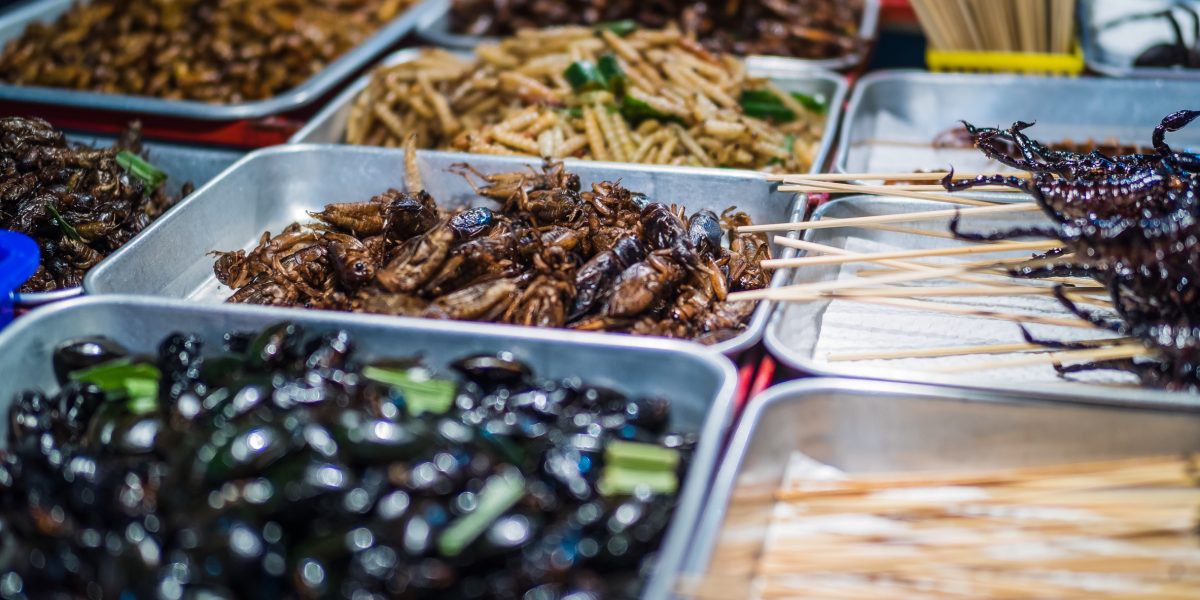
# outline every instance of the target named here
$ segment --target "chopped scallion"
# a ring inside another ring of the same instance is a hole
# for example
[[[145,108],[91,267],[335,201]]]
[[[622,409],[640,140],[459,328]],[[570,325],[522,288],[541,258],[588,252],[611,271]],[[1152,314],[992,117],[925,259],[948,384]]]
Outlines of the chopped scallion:
[[[517,469],[508,469],[489,478],[479,494],[478,505],[475,510],[456,519],[438,537],[438,548],[441,554],[448,557],[457,556],[505,512],[524,496],[526,488],[524,479]]]
[[[165,182],[168,177],[166,173],[151,164],[133,152],[127,151],[121,151],[116,156],[117,163],[121,166],[131,175],[142,181],[148,190],[155,190]]]

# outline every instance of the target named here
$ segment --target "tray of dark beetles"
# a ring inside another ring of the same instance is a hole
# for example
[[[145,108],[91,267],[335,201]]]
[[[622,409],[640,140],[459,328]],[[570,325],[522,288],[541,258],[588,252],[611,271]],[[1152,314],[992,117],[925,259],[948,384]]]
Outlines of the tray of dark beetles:
[[[35,311],[0,334],[0,365],[6,447],[0,453],[0,521],[8,550],[0,559],[0,595],[6,598],[560,598],[651,597],[664,591],[645,588],[659,561],[674,562],[687,547],[729,419],[735,380],[732,365],[718,354],[689,352],[676,341],[591,335],[570,340],[488,325],[353,318],[311,311],[211,306],[125,297],[77,299]]]

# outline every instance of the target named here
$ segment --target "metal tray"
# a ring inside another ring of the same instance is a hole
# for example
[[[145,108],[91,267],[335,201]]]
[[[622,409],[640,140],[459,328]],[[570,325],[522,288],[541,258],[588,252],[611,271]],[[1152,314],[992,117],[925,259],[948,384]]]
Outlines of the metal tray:
[[[695,346],[658,339],[539,332],[471,323],[415,321],[402,322],[384,318],[352,318],[338,313],[244,306],[199,306],[183,302],[119,297],[80,299],[38,310],[9,326],[0,336],[0,397],[0,409],[4,414],[15,393],[33,387],[56,389],[50,358],[56,344],[83,335],[105,335],[136,351],[153,352],[163,337],[177,331],[195,332],[211,343],[227,331],[257,329],[282,320],[292,320],[314,331],[344,329],[352,335],[359,352],[371,357],[422,356],[428,365],[439,370],[454,360],[470,354],[509,351],[528,363],[539,376],[554,378],[576,376],[632,394],[665,396],[672,400],[671,429],[699,433],[700,439],[681,493],[679,507],[661,547],[662,556],[680,556],[687,548],[732,418],[732,401],[737,377],[731,362],[714,353],[693,351]],[[663,594],[653,586],[664,582],[646,588],[646,598]],[[0,435],[6,435],[7,420],[0,420]]]
[[[182,298],[205,302],[222,302],[230,293],[215,280],[209,251],[253,248],[264,230],[277,233],[292,222],[310,220],[305,210],[319,211],[330,202],[363,201],[392,187],[403,187],[403,150],[354,146],[291,145],[254,152],[192,196],[90,272],[83,283],[88,294],[124,293]],[[567,161],[568,169],[580,176],[585,189],[593,182],[619,179],[627,188],[647,194],[652,200],[686,206],[690,210],[708,208],[718,212],[734,204],[749,214],[756,223],[781,222],[802,218],[803,205],[792,195],[776,191],[759,172],[636,165],[586,161]],[[460,176],[448,172],[449,165],[466,161],[485,172],[513,171],[540,164],[539,159],[418,151],[418,161],[426,188],[444,207],[484,202]],[[769,306],[761,304],[743,334],[713,347],[722,352],[736,354],[758,342],[769,315]],[[777,275],[771,285],[783,282]]]
[[[788,366],[801,372],[823,375],[951,385],[994,391],[1012,388],[1013,381],[1020,381],[1025,393],[1036,397],[1153,405],[1187,405],[1200,407],[1200,395],[1170,392],[1133,386],[1097,385],[1138,383],[1131,375],[1104,371],[1078,375],[1075,381],[1063,380],[1050,365],[979,371],[963,375],[933,374],[931,368],[958,366],[996,358],[985,355],[846,362],[827,362],[825,353],[994,344],[1023,343],[1020,327],[1013,322],[827,299],[819,302],[778,303],[764,334],[767,349]],[[859,228],[809,229],[806,240],[860,252],[868,252],[958,246],[966,242],[942,238]],[[867,216],[946,209],[946,203],[853,195],[824,205],[814,213],[813,219]],[[1070,317],[1054,298],[1046,296],[954,298],[956,306]],[[1040,211],[964,217],[963,228],[969,231],[990,231],[1050,223]],[[792,269],[787,285],[847,277],[865,265],[858,263]],[[1076,340],[1112,336],[1098,329],[1029,324],[1028,329],[1036,336],[1057,340]],[[907,226],[947,232],[949,219],[913,222]],[[989,255],[989,257],[1029,256],[1031,252]]]
[[[729,597],[751,597],[747,567],[762,551],[773,509],[772,494],[781,485],[790,455],[795,451],[848,472],[874,473],[1005,468],[1200,451],[1200,412],[1153,410],[1041,402],[1024,398],[929,386],[823,379],[817,379],[778,385],[755,399],[742,417],[718,472],[695,537],[681,563],[666,564],[658,576],[673,579],[656,587],[665,589],[706,575],[720,576],[723,584],[746,587],[746,593],[731,593]]]
[[[748,63],[748,70],[753,76],[770,77],[782,90],[812,94],[818,94],[828,99],[828,110],[825,119],[821,141],[810,172],[817,173],[822,172],[832,150],[848,88],[847,79],[836,73],[820,70],[807,70],[803,72],[787,72],[769,68],[774,58],[756,63]],[[314,143],[337,144],[344,143],[347,123],[355,99],[370,83],[369,73],[353,83],[290,139],[290,143]],[[421,49],[405,49],[391,55],[382,63],[391,66],[415,60]]]
[[[1166,10],[1176,2],[1160,0],[1080,0],[1078,8],[1081,37],[1085,60],[1089,69],[1107,76],[1121,77],[1184,79],[1200,79],[1200,69],[1137,67],[1133,63],[1139,53],[1158,43],[1174,44],[1175,38],[1166,19],[1138,21],[1103,30],[1103,25],[1125,15]],[[1191,19],[1181,11],[1176,11],[1185,41],[1193,48],[1198,42],[1191,34]],[[1192,2],[1195,9],[1200,10],[1200,3]]]
[[[944,169],[952,165],[961,171],[999,168],[975,149],[934,150],[931,144],[936,134],[956,126],[963,118],[977,125],[1008,127],[1017,120],[1037,123],[1028,133],[1035,139],[1047,142],[1068,139],[1080,141],[1112,139],[1149,146],[1153,129],[1166,115],[1189,106],[1189,99],[1200,97],[1200,82],[1125,80],[1090,78],[1055,78],[1007,75],[939,74],[914,71],[891,71],[867,75],[855,86],[845,117],[835,163],[839,173],[904,172],[922,169]],[[1177,150],[1200,148],[1200,126],[1167,135],[1168,142]]]
[[[144,142],[150,161],[168,174],[167,191],[173,194],[179,193],[183,183],[191,182],[198,188],[215,177],[226,168],[238,160],[245,153],[232,150],[186,146],[164,143]],[[27,306],[34,306],[77,296],[83,293],[83,287],[75,287],[47,292],[18,294],[15,299],[16,303]],[[97,146],[111,146],[117,138],[79,134],[71,134],[67,136],[70,141]]]
[[[59,88],[13,85],[0,83],[0,101],[79,108],[91,111],[111,111],[208,121],[220,121],[258,118],[282,114],[303,107],[330,92],[341,82],[364,67],[415,28],[417,22],[429,7],[428,0],[409,9],[373,34],[361,44],[345,53],[302,84],[269,99],[233,104],[216,104],[187,100],[169,100],[146,96],[119,95]],[[40,0],[3,15],[0,19],[0,46],[20,36],[30,23],[52,21],[68,9],[75,0]]]
[[[858,53],[825,59],[803,59],[780,56],[752,55],[746,58],[752,63],[760,58],[775,61],[778,68],[791,71],[815,68],[835,70],[848,70],[859,66],[869,52],[868,46],[875,41],[878,32],[880,0],[864,0],[864,8],[858,36],[864,41],[864,48]],[[450,31],[448,15],[451,7],[451,0],[432,0],[433,6],[418,22],[416,30],[417,35],[431,44],[447,48],[460,49],[471,49],[480,44],[497,42],[499,38],[490,36],[479,36],[459,34]]]

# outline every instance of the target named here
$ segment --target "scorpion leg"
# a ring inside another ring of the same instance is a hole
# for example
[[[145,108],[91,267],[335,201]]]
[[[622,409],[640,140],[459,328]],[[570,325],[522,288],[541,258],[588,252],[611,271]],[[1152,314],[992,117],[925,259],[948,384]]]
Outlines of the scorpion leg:
[[[1053,292],[1056,299],[1069,311],[1076,316],[1093,325],[1120,334],[1126,334],[1127,331],[1124,323],[1107,319],[1091,311],[1085,309],[1079,306],[1066,295],[1066,287],[1061,285],[1053,287]]]
[[[1089,350],[1097,348],[1096,343],[1082,342],[1068,342],[1038,338],[1033,335],[1024,324],[1018,325],[1021,331],[1023,339],[1029,344],[1041,346],[1049,349],[1064,350]]]
[[[1067,265],[1054,265],[1031,268],[1027,267],[1020,267],[1009,269],[1008,273],[1012,276],[1033,279],[1056,277],[1095,277],[1098,273],[1091,265],[1073,264]]]
[[[1110,360],[1082,363],[1068,365],[1054,364],[1055,369],[1060,375],[1101,370],[1131,371],[1135,372],[1139,371],[1138,365],[1135,364],[1132,359],[1114,359]]]
[[[1200,157],[1194,154],[1180,153],[1174,152],[1165,141],[1166,133],[1179,131],[1188,125],[1200,115],[1200,111],[1194,110],[1181,110],[1166,116],[1154,130],[1152,137],[1153,145],[1160,155],[1171,160],[1177,166],[1185,171],[1194,172],[1200,171]]]

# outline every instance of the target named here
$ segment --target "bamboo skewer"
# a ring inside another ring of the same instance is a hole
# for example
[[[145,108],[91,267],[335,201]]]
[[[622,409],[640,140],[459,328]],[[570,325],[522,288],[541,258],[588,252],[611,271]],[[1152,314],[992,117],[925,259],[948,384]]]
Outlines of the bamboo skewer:
[[[983,309],[938,302],[887,298],[858,298],[848,297],[842,299],[848,301],[939,313],[969,316],[1025,323],[1092,329],[1094,325],[1076,317],[1064,318],[1042,316]]]
[[[804,181],[829,181],[833,182],[875,180],[937,181],[944,179],[950,172],[895,172],[873,173],[866,172],[848,173],[792,174],[770,174],[766,176],[767,180],[789,183],[798,183]],[[1012,176],[1020,178],[1030,178],[1030,174],[1023,172],[1002,173],[990,172],[954,172],[955,180],[972,179],[982,176],[988,177],[995,176]]]
[[[1029,242],[1013,242],[998,244],[976,245],[863,254],[852,253],[834,256],[813,256],[785,259],[770,259],[761,261],[761,265],[765,268],[773,269],[792,268],[808,266],[840,264],[855,262],[872,262],[888,259],[899,259],[954,256],[989,253],[1010,252],[1024,250],[1050,250],[1060,247],[1062,243],[1055,241],[1031,241]]]
[[[823,189],[832,192],[843,192],[901,197],[908,198],[977,206],[993,206],[997,203],[956,196],[947,193],[915,192],[896,189],[892,186],[881,186],[846,184],[834,182],[824,182],[813,180],[799,180],[795,182],[778,186],[778,190],[784,192],[799,192],[814,188]]]
[[[926,192],[933,192],[946,191],[943,186],[934,184],[890,184],[886,186],[888,190],[899,191]],[[800,183],[792,183],[788,182],[785,189],[781,186],[781,191],[811,193],[823,193],[831,191],[829,187]],[[988,185],[972,188],[972,192],[1015,193],[1025,193],[1015,188],[995,185]]]
[[[1052,364],[1090,362],[1125,359],[1151,355],[1152,351],[1140,343],[1134,342],[1127,344],[1119,344],[1111,347],[1085,350],[1070,350],[1033,355],[1023,355],[1005,359],[927,369],[928,372],[942,374],[954,374],[984,370],[993,370],[1041,364]]]
[[[848,227],[860,227],[866,225],[887,224],[952,218],[957,215],[962,216],[988,215],[1021,212],[1035,212],[1041,210],[1037,205],[1030,203],[1006,204],[956,209],[927,211],[835,219],[823,219],[816,221],[754,225],[738,227],[737,231],[742,233],[786,231]]]
[[[825,360],[829,362],[840,362],[902,359],[915,358],[937,358],[953,356],[985,354],[1005,354],[1031,351],[1048,353],[1052,351],[1043,345],[1028,343],[1012,343],[1008,344],[990,344],[919,348],[897,350],[827,353]],[[1119,340],[1105,339],[1101,340],[1078,342],[1082,343],[1094,343],[1098,345],[1108,344]]]

